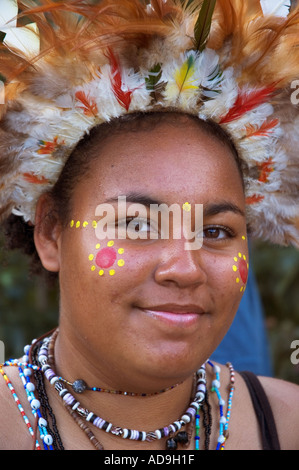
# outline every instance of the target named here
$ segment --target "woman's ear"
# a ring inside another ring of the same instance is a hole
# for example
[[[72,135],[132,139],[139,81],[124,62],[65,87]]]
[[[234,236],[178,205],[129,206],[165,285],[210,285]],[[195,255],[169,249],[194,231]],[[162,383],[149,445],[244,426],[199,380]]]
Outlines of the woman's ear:
[[[35,219],[34,240],[36,248],[40,258],[41,262],[45,269],[51,272],[59,272],[60,267],[59,244],[61,229],[57,213],[54,208],[54,203],[50,195],[46,193],[41,196],[38,201],[36,211]]]

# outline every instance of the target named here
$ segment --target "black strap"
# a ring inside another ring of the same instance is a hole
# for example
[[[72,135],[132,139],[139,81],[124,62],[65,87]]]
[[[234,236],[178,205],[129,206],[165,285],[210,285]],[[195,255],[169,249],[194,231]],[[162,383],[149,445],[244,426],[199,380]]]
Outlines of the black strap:
[[[277,432],[277,430],[273,414],[269,401],[261,384],[256,375],[251,372],[248,371],[244,372],[240,372],[240,374],[244,379],[249,391],[259,424],[261,432],[263,450],[281,450]]]

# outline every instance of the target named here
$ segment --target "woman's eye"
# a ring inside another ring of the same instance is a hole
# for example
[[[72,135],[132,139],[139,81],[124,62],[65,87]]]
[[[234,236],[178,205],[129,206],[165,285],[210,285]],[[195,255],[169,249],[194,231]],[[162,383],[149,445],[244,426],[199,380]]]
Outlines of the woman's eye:
[[[119,231],[126,231],[127,236],[130,238],[130,235],[133,239],[140,238],[149,238],[151,233],[155,239],[157,236],[158,230],[156,226],[151,220],[142,218],[135,217],[131,217],[118,222],[117,225]]]
[[[149,221],[144,219],[141,219],[135,218],[133,219],[127,219],[127,228],[136,232],[146,231],[150,231],[151,229],[151,225]]]
[[[203,230],[203,238],[205,239],[218,240],[222,240],[233,237],[233,233],[230,229],[223,227],[208,227]]]

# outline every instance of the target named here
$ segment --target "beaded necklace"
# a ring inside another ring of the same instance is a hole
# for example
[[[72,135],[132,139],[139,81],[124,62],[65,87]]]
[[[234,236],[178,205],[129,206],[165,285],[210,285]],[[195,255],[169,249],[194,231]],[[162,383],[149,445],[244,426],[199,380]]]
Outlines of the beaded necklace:
[[[40,402],[34,395],[35,388],[34,384],[29,380],[33,370],[38,370],[39,368],[28,363],[25,358],[25,362],[11,361],[6,361],[2,366],[15,366],[18,368],[19,376],[23,384],[27,397],[28,401],[30,404],[32,414],[35,420],[35,427],[38,428],[41,439],[45,450],[53,450],[53,439],[47,429],[48,423],[43,417],[40,408]],[[36,438],[36,434],[29,420],[11,383],[1,366],[0,371],[9,388],[21,414],[28,429],[30,434],[35,439],[35,450],[41,450],[39,442]]]
[[[40,402],[35,396],[35,387],[30,378],[32,371],[39,380],[44,376],[60,396],[65,407],[76,423],[84,432],[97,450],[104,450],[102,445],[91,430],[89,424],[106,432],[125,439],[140,441],[154,441],[167,437],[166,450],[175,450],[179,444],[188,445],[189,439],[193,426],[195,431],[194,442],[195,450],[199,450],[200,432],[200,410],[204,411],[203,422],[206,437],[205,448],[209,449],[209,438],[211,431],[211,408],[208,401],[208,392],[206,384],[206,365],[211,366],[216,377],[212,382],[211,392],[217,394],[219,409],[219,433],[216,450],[224,450],[225,443],[229,436],[228,431],[234,388],[234,370],[231,364],[227,363],[230,373],[230,384],[226,418],[224,414],[224,407],[225,403],[220,394],[220,368],[209,360],[197,371],[196,377],[195,392],[185,413],[177,420],[165,427],[148,432],[123,428],[116,426],[100,417],[81,405],[66,387],[65,384],[73,386],[61,377],[57,376],[54,370],[54,345],[58,330],[56,330],[50,337],[46,337],[39,342],[32,342],[36,352],[36,358],[32,353],[33,347],[28,346],[24,347],[25,355],[22,362],[15,360],[6,362],[0,366],[0,371],[8,386],[31,435],[35,442],[35,449],[41,449],[36,434],[38,429],[45,450],[53,450],[53,434],[46,419],[42,415]],[[32,427],[22,407],[13,387],[2,366],[18,366],[19,375],[22,382],[36,422],[35,428]],[[120,393],[131,396],[147,396],[152,394],[136,394],[104,389],[100,389],[109,393]],[[80,392],[72,387],[74,393],[82,393],[86,390],[94,389],[96,387],[86,387]],[[57,448],[64,449],[57,430],[57,440],[61,442]],[[156,393],[162,393],[177,386],[177,384]],[[191,432],[184,431],[187,426],[191,426]],[[41,390],[37,387],[36,391],[40,394]],[[47,394],[43,388],[42,395]],[[52,416],[54,422],[56,417]]]
[[[185,413],[177,420],[165,427],[148,432],[131,429],[123,428],[115,425],[98,416],[94,413],[86,408],[82,407],[80,402],[75,398],[56,374],[49,362],[48,354],[49,346],[52,352],[55,336],[44,339],[38,356],[38,360],[40,367],[49,383],[53,386],[66,405],[74,411],[88,423],[90,423],[97,428],[117,436],[127,439],[139,441],[149,441],[159,440],[165,437],[170,437],[169,444],[173,449],[174,445],[172,436],[186,426],[194,417],[205,398],[206,384],[205,364],[197,372],[197,383],[195,396],[191,401]],[[186,437],[185,434],[178,437],[179,441],[185,441]]]

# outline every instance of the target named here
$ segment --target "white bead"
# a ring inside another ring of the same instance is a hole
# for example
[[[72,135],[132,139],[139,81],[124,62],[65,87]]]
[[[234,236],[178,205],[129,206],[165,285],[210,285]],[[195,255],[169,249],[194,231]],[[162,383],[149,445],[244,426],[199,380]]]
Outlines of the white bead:
[[[60,380],[59,379],[59,377],[55,376],[50,380],[50,384],[54,385],[56,381]]]
[[[39,355],[38,358],[39,362],[46,361],[47,360],[47,356],[43,355]]]
[[[185,423],[189,423],[191,420],[190,416],[186,415],[184,415],[183,414],[182,419]]]
[[[214,372],[216,373],[220,373],[221,370],[219,366],[218,365],[214,365]]]
[[[46,420],[45,419],[41,417],[41,419],[40,417],[38,423],[40,427],[47,427],[47,423],[48,424]]]
[[[25,376],[29,376],[33,373],[32,372],[30,368],[25,368],[24,370],[24,374]]]
[[[205,394],[202,392],[200,391],[196,393],[196,398],[200,401],[201,401],[205,398]]]
[[[33,399],[31,402],[31,406],[33,410],[36,410],[40,408],[40,401],[36,399]]]
[[[226,419],[223,415],[220,419],[220,424],[226,424]]]
[[[155,434],[157,437],[157,439],[161,439],[162,436],[160,430],[157,430],[156,429]]]
[[[199,384],[199,386],[197,388],[198,391],[202,391],[205,392],[206,390],[206,385],[204,384]]]
[[[146,432],[144,431],[141,432],[142,436],[142,441],[145,441],[146,439]]]
[[[221,406],[225,406],[225,400],[221,398],[219,401],[219,405]]]
[[[125,428],[123,429],[122,438],[127,438],[128,434],[128,429]]]
[[[29,392],[33,392],[35,389],[35,385],[33,383],[29,382],[26,384],[26,390]]]
[[[225,441],[225,437],[221,435],[220,437],[219,435],[218,442],[220,443],[224,443]]]
[[[112,425],[110,422],[108,426],[106,429],[107,434],[109,431],[110,433],[111,427],[112,429]]]
[[[86,420],[86,421],[90,421],[91,417],[92,419],[93,414],[94,413],[90,412],[87,417]]]
[[[216,388],[219,388],[220,386],[220,382],[217,380],[213,380],[212,382],[212,386]]]
[[[27,355],[28,354],[30,349],[30,345],[26,345],[24,348],[24,353]]]
[[[45,444],[49,446],[53,444],[53,439],[51,435],[47,434],[48,435],[45,435],[43,439]]]
[[[200,406],[198,402],[196,401],[197,402],[193,402],[189,405],[192,406],[197,409],[195,410],[197,411],[199,407]]]

